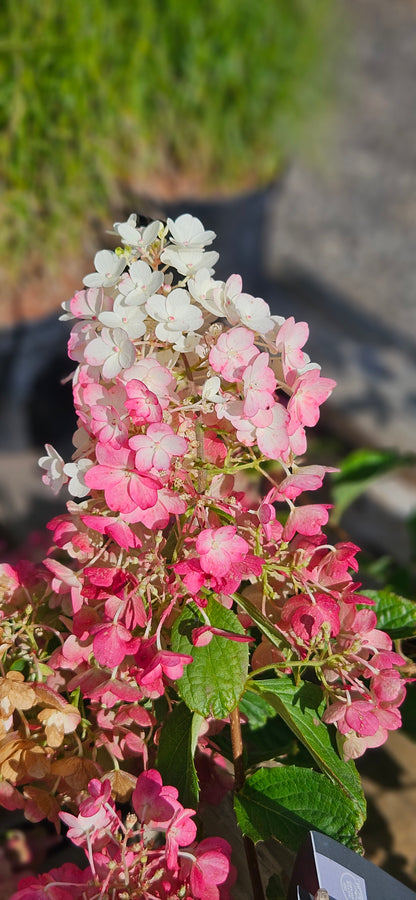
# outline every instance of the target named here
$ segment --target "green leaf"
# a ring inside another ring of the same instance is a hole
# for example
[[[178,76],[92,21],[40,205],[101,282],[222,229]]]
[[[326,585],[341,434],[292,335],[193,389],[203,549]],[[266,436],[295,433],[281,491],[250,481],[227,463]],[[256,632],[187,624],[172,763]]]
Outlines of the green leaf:
[[[250,617],[264,635],[268,638],[271,643],[279,649],[286,648],[290,646],[288,642],[276,629],[254,604],[245,597],[237,592],[233,594],[233,598],[236,602]]]
[[[27,665],[27,660],[21,658],[17,658],[19,659],[14,660],[10,667],[9,666],[10,671],[14,671],[23,672],[27,670],[28,664]]]
[[[375,612],[377,616],[377,627],[389,634],[392,639],[396,640],[402,638],[407,638],[416,634],[416,602],[402,597],[387,589],[379,591],[371,590],[367,590],[360,592],[369,598],[375,601],[375,605],[371,607]]]
[[[273,707],[264,700],[262,696],[247,691],[243,696],[239,704],[240,713],[245,715],[249,714],[249,722],[242,724],[242,735],[244,751],[244,763],[246,769],[251,769],[267,761],[279,759],[284,759],[285,764],[290,764],[313,767],[314,761],[305,748],[301,745]],[[224,756],[229,760],[233,760],[230,728],[224,728],[215,738],[215,742]],[[256,710],[255,707],[258,700],[261,704]]]
[[[300,746],[297,739],[273,707],[259,694],[254,694],[251,690],[247,690],[240,701],[239,707],[240,713],[247,717],[248,722],[242,726],[242,733],[247,767],[253,767],[270,760],[285,757],[285,763],[309,767],[313,767],[314,760],[304,746]],[[217,743],[222,736],[216,736]]]
[[[310,753],[320,769],[355,803],[360,811],[362,825],[366,814],[366,804],[359,776],[353,761],[346,762],[340,758],[332,740],[333,728],[324,724],[321,719],[325,706],[321,688],[317,685],[306,682],[297,687],[289,675],[273,679],[264,679],[251,682],[251,689],[259,691],[276,710],[286,724]]]
[[[373,480],[390,471],[416,462],[416,454],[403,455],[394,450],[374,449],[360,449],[352,452],[342,461],[340,471],[333,476],[332,494],[335,507],[332,517],[333,523],[338,523],[343,513],[352,502],[363,492]]]
[[[176,686],[180,695],[190,709],[206,718],[212,715],[216,718],[225,718],[237,705],[243,693],[248,670],[249,651],[247,643],[241,643],[219,636],[214,636],[208,645],[201,647],[194,647],[191,638],[192,629],[205,624],[196,605],[192,603],[187,606],[172,628],[172,649],[176,652],[193,655],[193,662],[185,667],[183,677],[179,679]],[[235,614],[211,598],[208,602],[206,612],[212,625],[228,631],[244,634],[244,630]]]
[[[41,674],[45,679],[49,676],[54,674],[54,669],[44,663],[40,662],[38,664],[38,668]]]
[[[228,523],[234,525],[235,523],[235,516],[227,513],[221,508],[214,505],[210,505],[210,510],[216,514],[222,522]]]
[[[240,714],[246,716],[250,730],[255,731],[262,728],[267,723],[268,719],[272,718],[276,716],[276,710],[265,699],[262,695],[253,693],[252,691],[246,691],[241,699],[239,706]]]
[[[160,733],[157,760],[157,767],[162,777],[164,784],[173,785],[178,789],[180,801],[184,807],[197,808],[199,796],[199,784],[194,762],[195,749],[200,728],[203,721],[201,716],[191,712],[183,702],[175,705],[172,712],[164,724]]]
[[[312,770],[290,766],[260,769],[246,779],[242,789],[234,798],[234,806],[238,823],[242,831],[255,842],[274,838],[294,850],[298,849],[311,829],[320,831],[354,849],[357,847],[357,832],[362,825],[360,812],[352,800],[347,797],[340,788],[323,775]]]

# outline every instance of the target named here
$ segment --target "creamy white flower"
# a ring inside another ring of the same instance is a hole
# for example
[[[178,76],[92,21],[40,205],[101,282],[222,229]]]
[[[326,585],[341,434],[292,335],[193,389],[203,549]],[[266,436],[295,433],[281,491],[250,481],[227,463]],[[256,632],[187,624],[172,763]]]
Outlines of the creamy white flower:
[[[131,214],[126,222],[120,223],[114,223],[114,229],[121,238],[123,243],[145,250],[155,241],[158,236],[162,222],[156,220],[143,229],[137,227],[137,218],[136,214]]]
[[[124,257],[119,257],[115,252],[108,250],[101,250],[94,256],[94,264],[97,271],[88,275],[83,279],[83,283],[88,287],[108,287],[116,284],[126,265],[126,261]]]
[[[173,267],[179,274],[186,275],[192,275],[202,268],[208,268],[209,274],[213,274],[213,267],[218,260],[219,254],[215,251],[210,251],[206,252],[202,249],[186,249],[173,245],[169,245],[162,253],[160,258],[163,263]]]
[[[148,298],[159,290],[163,283],[164,279],[164,274],[160,271],[153,271],[147,263],[142,260],[138,260],[131,265],[129,271],[121,280],[118,287],[119,291],[125,298],[125,303],[130,306],[143,304]]]
[[[68,489],[71,495],[75,497],[84,498],[90,493],[90,489],[85,483],[85,473],[95,464],[92,460],[85,458],[81,458],[75,462],[65,463],[63,471],[69,477]]]
[[[203,387],[202,394],[202,399],[210,402],[217,403],[222,403],[224,398],[218,392],[220,388],[221,384],[221,379],[217,376],[213,376],[207,379]]]
[[[241,324],[254,331],[260,334],[265,334],[273,329],[275,325],[270,313],[270,309],[267,303],[261,298],[256,298],[248,294],[242,293],[234,298],[234,302],[229,304],[227,308],[227,317],[232,324]]]
[[[141,244],[139,246],[144,249],[148,249],[148,248],[157,238],[162,227],[162,222],[158,220],[152,222],[147,226],[143,229],[142,234]]]
[[[125,298],[119,295],[114,302],[113,310],[101,312],[98,317],[99,321],[106,326],[113,329],[117,328],[124,329],[130,340],[134,340],[144,335],[146,330],[145,321],[145,316],[139,307],[126,305]]]
[[[85,359],[90,365],[97,366],[102,366],[102,373],[105,379],[112,379],[124,369],[131,367],[135,361],[136,355],[136,351],[126,332],[120,328],[111,329],[104,327],[100,335],[90,342],[85,349]]]
[[[185,289],[177,288],[170,292],[167,297],[159,294],[153,296],[146,303],[146,310],[151,317],[159,323],[156,327],[155,333],[159,340],[172,342],[178,339],[179,334],[185,334],[198,330],[203,324],[203,315],[199,308],[191,304],[189,294]]]
[[[201,248],[212,243],[216,236],[215,232],[211,231],[205,231],[203,225],[199,219],[187,213],[181,215],[174,220],[168,218],[167,223],[173,243],[179,247],[196,249]]]
[[[202,340],[201,335],[192,332],[185,335],[178,333],[172,348],[176,351],[182,353],[192,353],[196,352],[199,356],[199,350]]]
[[[42,477],[42,482],[50,487],[56,496],[62,487],[69,480],[64,471],[65,462],[59,453],[49,444],[45,444],[47,455],[40,458],[38,462],[39,466],[47,470]]]
[[[212,279],[207,268],[203,267],[197,271],[194,278],[188,280],[187,287],[192,297],[196,300],[208,311],[217,317],[224,316],[224,310],[221,301],[221,292],[224,286],[224,282]]]

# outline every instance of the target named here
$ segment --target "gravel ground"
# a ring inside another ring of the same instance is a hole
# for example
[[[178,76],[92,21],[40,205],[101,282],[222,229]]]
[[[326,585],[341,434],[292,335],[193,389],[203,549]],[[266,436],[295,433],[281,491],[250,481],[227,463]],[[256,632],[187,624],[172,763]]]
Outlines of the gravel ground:
[[[409,0],[364,0],[354,3],[343,0],[349,31],[346,42],[348,47],[339,77],[341,99],[335,140],[331,131],[321,151],[321,171],[308,170],[305,165],[295,165],[291,171],[275,215],[275,230],[272,236],[274,274],[299,268],[347,296],[352,304],[395,332],[416,336],[416,118],[415,95],[416,71],[416,3]]]

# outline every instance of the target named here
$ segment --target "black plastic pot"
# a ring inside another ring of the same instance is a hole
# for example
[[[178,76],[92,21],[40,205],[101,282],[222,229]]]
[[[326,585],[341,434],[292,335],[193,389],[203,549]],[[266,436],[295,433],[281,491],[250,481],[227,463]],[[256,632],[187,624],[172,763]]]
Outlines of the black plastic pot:
[[[136,197],[130,201],[133,205],[127,212],[141,212],[152,218],[175,218],[184,213],[189,213],[199,218],[207,230],[213,230],[217,236],[210,249],[218,250],[220,257],[215,269],[215,277],[225,280],[232,274],[241,274],[243,281],[243,290],[249,293],[257,294],[264,279],[264,260],[266,231],[269,219],[269,211],[271,203],[275,204],[283,183],[284,175],[280,179],[267,186],[251,192],[209,199],[189,198],[170,202],[153,199]]]
[[[20,451],[33,447],[41,447],[47,442],[52,444],[62,452],[71,446],[71,440],[76,424],[73,406],[71,385],[61,383],[74,367],[67,356],[67,345],[69,329],[66,323],[59,321],[58,313],[33,322],[24,322],[0,331],[0,451]]]

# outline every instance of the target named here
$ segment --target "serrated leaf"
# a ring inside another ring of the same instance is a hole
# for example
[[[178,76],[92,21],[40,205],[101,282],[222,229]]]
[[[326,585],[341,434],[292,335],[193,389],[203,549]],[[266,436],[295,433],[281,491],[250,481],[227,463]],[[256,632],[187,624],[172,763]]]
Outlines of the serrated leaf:
[[[206,623],[194,603],[188,605],[174,624],[172,631],[172,649],[176,652],[193,655],[193,662],[185,667],[183,676],[176,684],[178,692],[191,711],[196,712],[205,717],[225,718],[237,705],[243,693],[248,670],[249,651],[247,643],[234,642],[230,639],[215,635],[207,646],[194,647],[191,638],[192,630]],[[212,598],[208,601],[206,612],[211,623],[215,627],[244,635],[244,630],[235,614]]]
[[[178,789],[180,802],[186,807],[196,809],[199,796],[199,784],[194,762],[194,757],[197,740],[201,724],[204,720],[199,714],[191,712],[185,703],[179,703],[174,708],[161,730],[160,734],[157,759],[157,767],[162,777],[164,784],[172,785]]]
[[[234,806],[238,823],[242,831],[255,842],[274,838],[294,850],[298,849],[310,830],[318,830],[354,849],[357,845],[357,832],[362,823],[360,813],[353,801],[345,795],[339,786],[333,783],[323,774],[310,770],[290,766],[260,769],[246,779],[242,789],[234,798]]]
[[[317,685],[306,682],[297,687],[289,675],[273,679],[265,679],[251,682],[251,689],[259,691],[276,710],[286,724],[310,753],[322,772],[326,773],[333,782],[339,785],[344,794],[356,804],[361,816],[361,825],[365,821],[366,805],[359,776],[353,761],[345,761],[341,759],[333,743],[331,726],[327,726],[320,720],[325,707],[321,688]]]
[[[377,616],[377,627],[389,634],[393,640],[414,636],[416,632],[416,602],[402,597],[387,589],[379,591],[371,590],[365,590],[361,592],[370,599],[375,601],[375,605],[371,607],[375,612]]]
[[[332,495],[335,507],[332,517],[333,523],[338,523],[343,513],[352,502],[363,492],[373,480],[390,471],[416,462],[416,454],[403,455],[394,450],[374,449],[361,449],[352,452],[341,463],[340,471],[333,476]]]

